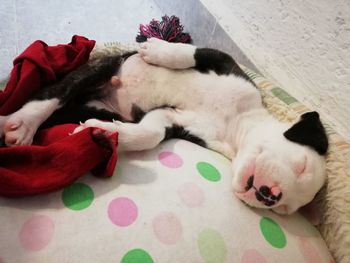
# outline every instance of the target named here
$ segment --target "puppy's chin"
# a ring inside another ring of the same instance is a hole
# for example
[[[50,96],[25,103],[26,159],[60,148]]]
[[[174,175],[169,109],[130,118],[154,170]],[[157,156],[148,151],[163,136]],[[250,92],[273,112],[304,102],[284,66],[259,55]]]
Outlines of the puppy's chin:
[[[249,206],[256,208],[263,209],[270,209],[276,213],[279,214],[283,215],[287,215],[292,214],[297,211],[300,206],[296,204],[292,205],[292,204],[289,205],[281,203],[277,203],[274,205],[269,207],[260,202],[256,200],[255,195],[254,189],[244,192],[235,192],[235,195],[242,201]]]

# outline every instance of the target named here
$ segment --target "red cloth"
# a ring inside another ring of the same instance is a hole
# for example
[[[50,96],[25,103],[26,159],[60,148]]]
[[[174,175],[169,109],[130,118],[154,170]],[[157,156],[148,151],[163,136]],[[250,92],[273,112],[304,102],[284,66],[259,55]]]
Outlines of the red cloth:
[[[117,159],[116,149],[117,145],[117,133],[109,134],[99,129],[90,128],[71,136],[69,135],[77,125],[65,124],[37,132],[32,145],[28,146],[6,147],[0,148],[0,195],[9,196],[20,196],[40,194],[59,189],[71,183],[87,172],[91,170],[98,176],[110,177],[113,173]],[[88,60],[90,53],[96,42],[79,36],[74,36],[71,43],[66,45],[48,46],[43,41],[36,41],[32,44],[19,56],[14,61],[14,66],[9,80],[4,91],[0,93],[0,115],[8,115],[19,109],[29,98],[35,92],[45,85],[55,81]]]

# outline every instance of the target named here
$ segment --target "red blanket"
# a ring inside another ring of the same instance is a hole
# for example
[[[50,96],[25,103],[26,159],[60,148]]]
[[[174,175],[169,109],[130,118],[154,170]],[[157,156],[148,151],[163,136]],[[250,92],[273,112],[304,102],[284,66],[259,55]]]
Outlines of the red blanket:
[[[39,131],[34,139],[33,145],[29,146],[5,147],[0,148],[0,195],[9,196],[22,196],[39,194],[59,189],[71,183],[88,171],[93,170],[94,175],[108,177],[112,176],[117,160],[116,148],[117,144],[117,133],[109,134],[102,130],[90,128],[71,136],[67,135],[77,126],[72,124],[66,124]],[[43,41],[36,41],[32,44],[19,56],[14,61],[14,66],[4,92],[0,92],[0,115],[8,115],[19,109],[29,98],[32,94],[42,87],[55,81],[88,60],[90,53],[96,42],[79,36],[74,36],[71,43],[66,45],[48,46]]]

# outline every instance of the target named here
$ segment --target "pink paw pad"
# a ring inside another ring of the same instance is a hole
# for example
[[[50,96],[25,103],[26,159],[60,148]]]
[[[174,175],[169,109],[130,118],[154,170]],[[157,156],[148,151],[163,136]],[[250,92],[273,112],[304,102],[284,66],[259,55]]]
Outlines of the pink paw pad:
[[[11,115],[6,121],[3,126],[3,133],[4,141],[7,146],[30,145],[31,144],[36,130],[34,127],[35,127],[35,123],[31,122],[26,123],[23,119],[18,116],[13,116]]]

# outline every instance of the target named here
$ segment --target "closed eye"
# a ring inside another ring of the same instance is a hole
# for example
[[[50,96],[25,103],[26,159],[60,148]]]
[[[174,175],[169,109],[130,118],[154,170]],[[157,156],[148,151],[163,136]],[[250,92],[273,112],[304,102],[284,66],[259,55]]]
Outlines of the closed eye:
[[[304,160],[298,161],[300,162],[295,163],[293,169],[298,177],[302,175],[305,171],[307,166],[307,159],[306,154],[303,159]]]

